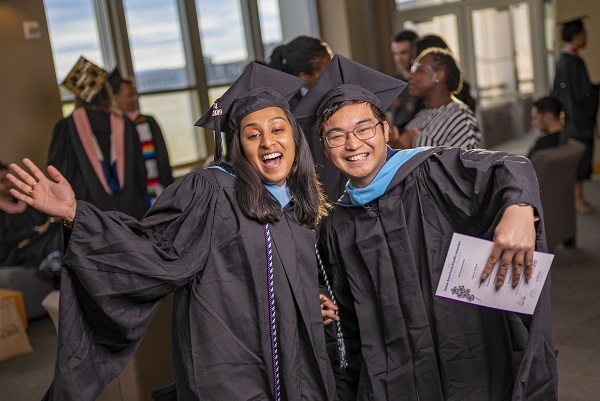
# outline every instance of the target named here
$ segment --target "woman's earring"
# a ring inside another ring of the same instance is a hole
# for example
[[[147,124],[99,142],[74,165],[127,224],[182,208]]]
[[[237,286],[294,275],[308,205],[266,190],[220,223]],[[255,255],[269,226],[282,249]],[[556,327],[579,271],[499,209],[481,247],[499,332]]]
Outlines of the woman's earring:
[[[436,77],[434,81],[436,84],[439,83],[439,79],[437,78]]]

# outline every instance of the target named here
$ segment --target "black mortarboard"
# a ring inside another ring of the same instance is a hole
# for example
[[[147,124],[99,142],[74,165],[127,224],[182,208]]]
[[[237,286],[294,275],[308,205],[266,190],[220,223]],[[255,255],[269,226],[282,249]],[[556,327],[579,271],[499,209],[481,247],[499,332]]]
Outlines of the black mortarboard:
[[[91,103],[96,96],[102,89],[110,73],[92,62],[81,56],[72,69],[67,75],[61,84],[63,86],[69,89],[78,97],[87,103]]]
[[[556,25],[564,27],[568,25],[582,26],[583,24],[583,20],[589,18],[589,16],[587,15],[581,15],[579,16],[578,16],[563,20],[556,22]]]
[[[358,100],[370,103],[382,110],[386,110],[398,96],[406,86],[406,82],[397,79],[362,65],[347,58],[336,54],[313,85],[294,110],[294,114],[298,122],[305,128],[314,126],[319,115],[330,105],[346,100]]]
[[[113,94],[118,92],[120,85],[124,80],[117,67],[115,67],[115,68],[110,74],[108,78],[108,82],[112,90]]]
[[[234,130],[244,117],[253,112],[270,107],[278,107],[289,110],[288,102],[306,82],[304,79],[279,71],[256,62],[252,62],[242,74],[224,94],[214,102],[213,106],[194,124],[215,131],[215,163],[220,162],[222,155],[222,146],[221,129],[232,135]]]

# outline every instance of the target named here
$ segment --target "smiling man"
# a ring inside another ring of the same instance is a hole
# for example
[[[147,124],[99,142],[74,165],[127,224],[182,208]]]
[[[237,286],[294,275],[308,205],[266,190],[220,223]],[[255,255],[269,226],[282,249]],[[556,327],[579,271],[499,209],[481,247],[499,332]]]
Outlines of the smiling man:
[[[533,249],[546,250],[542,219],[535,223],[535,216],[542,216],[535,172],[526,158],[506,153],[439,147],[395,151],[388,147],[389,127],[381,114],[407,84],[336,55],[294,112],[301,123],[321,138],[326,155],[349,179],[345,193],[321,228],[320,244],[333,293],[337,299],[348,366],[335,369],[340,400],[462,401],[557,400],[557,376],[554,346],[552,341],[548,281],[545,286],[533,317],[470,305],[434,296],[452,234],[457,232],[493,240],[495,244],[481,278],[487,280],[496,261],[500,262],[499,272],[493,279],[498,287],[503,286],[512,267],[512,285],[518,284],[523,268],[527,278],[531,278]]]

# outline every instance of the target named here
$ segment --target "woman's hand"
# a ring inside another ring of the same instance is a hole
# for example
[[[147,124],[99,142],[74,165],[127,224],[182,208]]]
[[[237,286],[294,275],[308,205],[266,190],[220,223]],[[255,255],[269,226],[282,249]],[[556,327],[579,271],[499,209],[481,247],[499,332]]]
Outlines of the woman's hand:
[[[501,261],[496,279],[496,287],[501,287],[504,283],[509,267],[513,266],[512,286],[516,286],[519,282],[523,271],[523,266],[525,266],[525,276],[526,280],[531,279],[533,268],[533,255],[535,248],[536,235],[533,206],[527,205],[513,204],[506,209],[495,231],[494,240],[494,246],[483,271],[481,279],[486,280],[491,272],[496,262]]]
[[[56,168],[50,166],[46,169],[52,180],[49,180],[32,161],[26,158],[22,161],[31,173],[29,173],[15,164],[11,164],[10,167],[14,173],[6,176],[17,189],[11,189],[10,192],[16,198],[24,202],[28,205],[48,215],[60,217],[69,222],[73,221],[75,217],[76,207],[76,201],[74,193],[69,183],[60,173]]]
[[[336,312],[339,308],[326,296],[322,294],[319,295],[320,299],[321,311],[324,325],[328,325],[335,321],[339,321],[340,319]]]
[[[389,134],[389,140],[388,144],[394,149],[409,149],[413,148],[413,143],[414,139],[418,136],[420,132],[417,128],[413,128],[403,132],[401,134],[397,126],[392,125]]]

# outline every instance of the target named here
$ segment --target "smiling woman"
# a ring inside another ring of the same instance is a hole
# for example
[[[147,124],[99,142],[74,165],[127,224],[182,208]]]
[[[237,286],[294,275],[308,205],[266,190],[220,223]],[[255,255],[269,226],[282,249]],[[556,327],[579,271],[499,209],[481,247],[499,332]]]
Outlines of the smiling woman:
[[[248,114],[240,123],[239,133],[234,136],[233,147],[233,152],[237,152],[241,149],[248,163],[264,182],[280,186],[284,185],[289,174],[295,158],[294,136],[291,125],[283,109],[276,107],[271,107]]]
[[[335,385],[327,356],[319,300],[314,228],[326,211],[306,141],[288,108],[288,100],[306,81],[254,62],[196,124],[213,130],[220,137],[220,127],[236,134],[231,164],[219,163],[219,145],[217,141],[217,166],[189,174],[167,188],[141,222],[120,213],[105,214],[88,203],[76,201],[68,181],[54,168],[49,167],[50,180],[26,158],[27,171],[12,164],[16,176],[9,178],[19,190],[11,193],[34,208],[64,219],[71,227],[61,280],[61,307],[57,364],[54,380],[45,400],[92,400],[126,366],[145,333],[163,297],[175,291],[173,315],[173,354],[177,399],[210,401],[259,399],[299,401],[309,399],[334,401]]]

